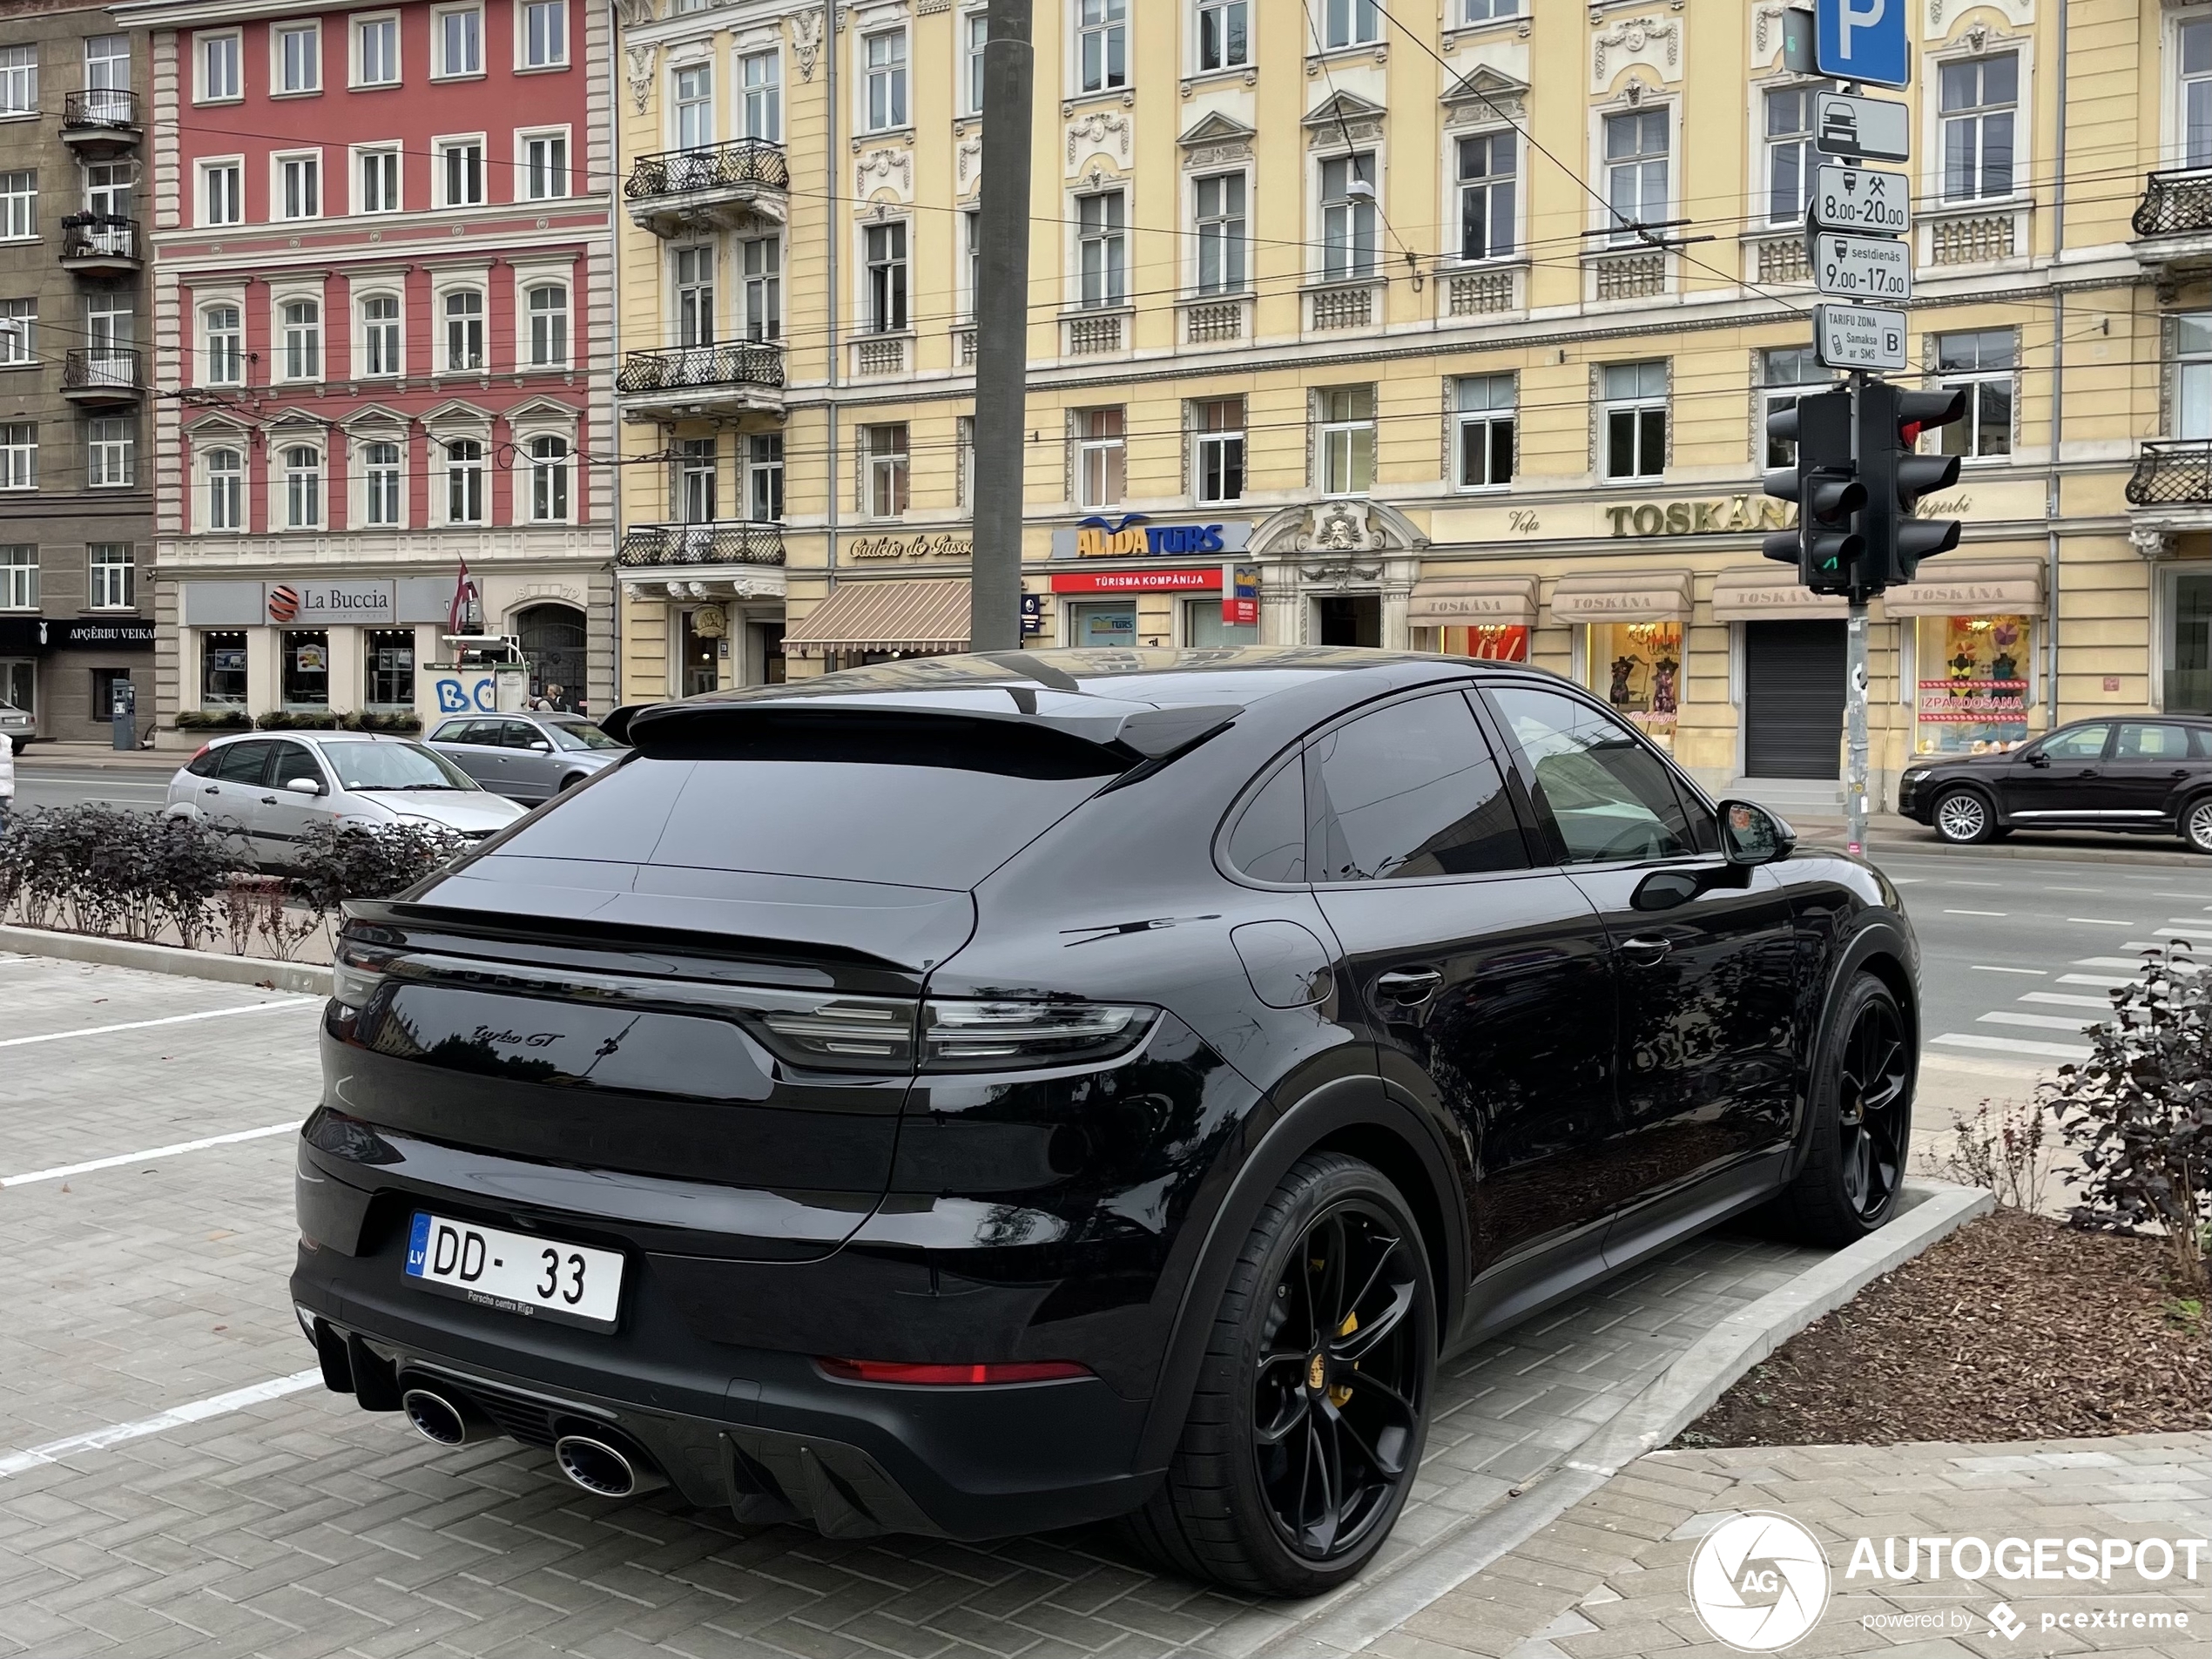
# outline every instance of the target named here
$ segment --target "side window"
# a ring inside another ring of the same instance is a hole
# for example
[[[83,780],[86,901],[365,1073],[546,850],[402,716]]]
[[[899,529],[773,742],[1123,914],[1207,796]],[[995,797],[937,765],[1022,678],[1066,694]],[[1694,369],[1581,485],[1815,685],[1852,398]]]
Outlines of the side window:
[[[1306,880],[1306,823],[1304,768],[1300,758],[1293,755],[1249,802],[1230,833],[1225,851],[1231,867],[1257,880],[1299,884]]]
[[[508,720],[501,723],[501,734],[500,740],[503,746],[512,749],[527,750],[534,743],[544,740],[543,735],[535,726],[525,721]]]
[[[2102,722],[2060,732],[2047,740],[2038,752],[2053,760],[2087,761],[2101,759],[2110,727]]]
[[[185,769],[189,774],[200,777],[214,776],[226,750],[209,749],[192,759]]]
[[[1353,721],[1310,745],[1310,764],[1323,831],[1318,880],[1335,882],[1455,875],[1527,868],[1527,850],[1501,770],[1463,695],[1452,691],[1394,705]]]
[[[428,740],[434,743],[458,743],[466,741],[465,734],[469,722],[455,720],[448,722],[439,727]]]
[[[286,786],[293,779],[306,778],[319,782],[323,781],[321,770],[311,752],[303,744],[283,742],[273,745],[273,758],[268,774],[269,783],[279,787]]]
[[[476,720],[467,723],[461,730],[460,735],[452,740],[467,745],[479,746],[500,746],[502,723],[497,721]]]
[[[2184,759],[2189,754],[2189,734],[2187,729],[2175,725],[2121,723],[2114,758],[2121,760],[2156,761]]]
[[[269,755],[274,745],[268,742],[251,741],[230,745],[221,750],[214,775],[221,780],[246,785],[260,784],[264,777]]]
[[[2212,728],[2195,727],[2190,728],[2191,745],[2191,758],[2195,759],[2212,759]]]
[[[1488,694],[1524,758],[1533,779],[1538,813],[1548,819],[1567,863],[1581,863],[1681,856],[1696,851],[1696,835],[1664,765],[1628,727],[1603,712],[1570,698],[1534,687],[1502,687]]]

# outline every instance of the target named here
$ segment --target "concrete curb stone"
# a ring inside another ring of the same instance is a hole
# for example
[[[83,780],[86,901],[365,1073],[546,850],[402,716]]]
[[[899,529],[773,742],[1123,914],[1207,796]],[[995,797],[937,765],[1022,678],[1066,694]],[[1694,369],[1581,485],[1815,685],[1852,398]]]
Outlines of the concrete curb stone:
[[[326,966],[189,950],[165,945],[0,924],[0,950],[24,954],[315,995],[331,995],[331,969]]]

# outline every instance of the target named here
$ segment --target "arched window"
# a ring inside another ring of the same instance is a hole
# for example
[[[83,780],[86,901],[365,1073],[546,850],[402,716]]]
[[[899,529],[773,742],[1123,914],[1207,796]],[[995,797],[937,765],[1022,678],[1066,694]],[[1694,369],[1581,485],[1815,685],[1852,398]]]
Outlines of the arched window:
[[[484,366],[484,336],[483,295],[475,289],[455,289],[447,293],[444,300],[447,369],[451,370],[482,369]]]
[[[286,523],[288,529],[313,529],[321,524],[322,460],[320,450],[310,445],[288,446],[283,455],[286,488]]]
[[[569,442],[556,435],[542,435],[530,440],[529,448],[531,475],[531,516],[535,522],[551,523],[566,522],[569,513],[570,456]]]
[[[367,376],[395,376],[402,373],[401,337],[399,300],[390,293],[367,296],[361,303],[362,334],[362,374]]]
[[[226,447],[210,449],[204,457],[206,489],[206,526],[211,530],[237,530],[244,529],[242,455],[239,450]]]
[[[531,287],[528,293],[530,359],[533,367],[564,366],[568,361],[568,290],[563,284],[543,284]]]
[[[209,386],[241,384],[243,381],[242,322],[239,307],[219,305],[206,307],[202,314],[205,348],[201,383]]]
[[[444,444],[447,475],[447,522],[456,524],[475,524],[484,522],[484,446],[480,441],[469,438],[449,439]]]
[[[285,302],[280,310],[285,377],[289,380],[319,380],[321,374],[321,328],[319,302],[310,300],[297,300]]]
[[[557,689],[565,705],[572,707],[584,691],[587,661],[587,632],[583,614],[569,605],[543,602],[516,613],[512,625],[529,669],[532,692],[549,696]]]

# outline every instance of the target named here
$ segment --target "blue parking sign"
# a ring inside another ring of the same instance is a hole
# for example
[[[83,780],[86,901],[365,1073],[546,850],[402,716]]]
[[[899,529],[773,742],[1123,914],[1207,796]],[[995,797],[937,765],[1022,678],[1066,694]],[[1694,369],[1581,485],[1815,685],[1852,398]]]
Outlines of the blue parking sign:
[[[1910,64],[1909,24],[1911,0],[1816,0],[1816,59],[1820,73],[1839,79],[1900,88],[1908,83]]]

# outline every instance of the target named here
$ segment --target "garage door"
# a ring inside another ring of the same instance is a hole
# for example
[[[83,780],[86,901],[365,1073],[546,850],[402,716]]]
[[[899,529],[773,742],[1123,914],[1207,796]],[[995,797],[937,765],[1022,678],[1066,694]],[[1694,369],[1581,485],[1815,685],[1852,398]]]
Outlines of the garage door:
[[[1836,779],[1839,775],[1846,687],[1846,624],[1840,620],[1795,620],[1745,623],[1745,774],[1755,778]]]

